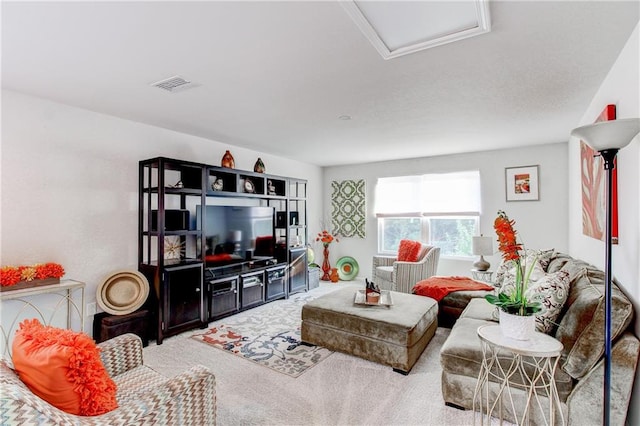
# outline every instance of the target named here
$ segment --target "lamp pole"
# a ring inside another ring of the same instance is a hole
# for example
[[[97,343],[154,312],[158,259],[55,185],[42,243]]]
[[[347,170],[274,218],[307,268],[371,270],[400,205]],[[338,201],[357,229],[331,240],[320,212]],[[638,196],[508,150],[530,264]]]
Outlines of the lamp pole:
[[[613,205],[612,200],[613,196],[612,191],[612,176],[615,165],[615,160],[618,150],[614,148],[600,151],[606,172],[606,218],[605,241],[605,336],[604,363],[604,399],[603,426],[609,426],[610,422],[610,404],[611,382],[611,353],[612,347],[611,343],[612,313],[612,259],[612,209]]]
[[[611,374],[612,358],[612,341],[611,337],[612,319],[612,263],[611,259],[612,249],[612,229],[613,187],[612,178],[615,165],[614,161],[619,149],[624,148],[640,135],[640,117],[602,122],[577,128],[572,131],[570,135],[579,137],[583,140],[602,156],[606,173],[606,218],[605,241],[605,344],[604,352],[603,419],[603,426],[609,426],[610,420]]]

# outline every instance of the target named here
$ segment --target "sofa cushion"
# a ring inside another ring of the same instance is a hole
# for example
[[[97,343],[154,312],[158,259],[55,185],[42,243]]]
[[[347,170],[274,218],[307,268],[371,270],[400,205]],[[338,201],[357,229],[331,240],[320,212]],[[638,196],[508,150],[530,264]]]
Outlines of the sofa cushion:
[[[530,278],[535,280],[541,278],[548,268],[550,262],[555,252],[553,249],[548,249],[544,250],[526,250],[526,255],[524,264],[528,272],[531,264],[535,261],[533,270]],[[495,281],[496,286],[500,287],[506,284],[504,280],[515,281],[515,262],[511,260],[506,262],[502,261],[497,270]]]
[[[384,280],[389,281],[393,281],[392,277],[393,275],[393,266],[380,266],[376,268],[376,275]]]
[[[498,321],[498,308],[490,303],[484,298],[473,298],[468,304],[460,316],[462,318],[470,318],[477,319],[485,321]]]
[[[549,334],[553,332],[562,309],[568,297],[569,289],[569,272],[562,270],[554,273],[546,274],[538,280],[530,283],[526,293],[530,300],[540,302],[543,309],[535,314],[536,326],[536,330],[545,333]]]
[[[604,351],[604,323],[605,319],[604,282],[604,273],[596,268],[581,261],[567,260],[561,259],[556,265],[563,264],[562,269],[569,273],[571,280],[569,294],[565,308],[565,312],[560,321],[555,337],[564,345],[562,369],[576,379],[580,379],[591,370],[602,356]],[[633,316],[633,306],[627,297],[616,286],[612,285],[612,338],[613,342],[629,325]],[[550,268],[555,266],[552,261]]]

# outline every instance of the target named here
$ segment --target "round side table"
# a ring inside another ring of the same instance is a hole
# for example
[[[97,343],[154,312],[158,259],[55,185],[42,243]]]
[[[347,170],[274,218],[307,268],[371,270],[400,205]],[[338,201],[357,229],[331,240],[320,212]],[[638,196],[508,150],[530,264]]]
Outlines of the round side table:
[[[481,271],[473,269],[471,271],[472,278],[475,280],[485,282],[491,284],[492,284],[493,271],[488,270],[484,271]]]
[[[530,340],[522,341],[504,337],[499,325],[485,325],[478,328],[477,333],[482,343],[483,359],[473,397],[474,425],[476,421],[476,410],[480,415],[480,424],[490,424],[492,414],[497,410],[501,422],[503,417],[503,400],[509,405],[518,425],[529,424],[530,408],[537,408],[544,417],[544,424],[556,425],[556,411],[560,416],[561,425],[565,422],[555,380],[555,372],[563,347],[562,343],[550,336],[536,331]],[[523,391],[526,395],[525,405],[515,403],[511,392],[516,389]],[[489,391],[489,382],[497,383],[498,390]],[[548,405],[548,420],[542,408]],[[542,397],[546,397],[548,401],[543,401]]]

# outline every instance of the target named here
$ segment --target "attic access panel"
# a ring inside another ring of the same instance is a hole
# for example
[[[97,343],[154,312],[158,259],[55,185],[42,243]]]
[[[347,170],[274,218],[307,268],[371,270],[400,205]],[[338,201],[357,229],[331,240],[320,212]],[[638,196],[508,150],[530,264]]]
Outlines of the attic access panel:
[[[488,0],[473,0],[449,2],[417,1],[375,1],[350,0],[339,2],[384,59],[389,59],[490,32],[490,24]]]

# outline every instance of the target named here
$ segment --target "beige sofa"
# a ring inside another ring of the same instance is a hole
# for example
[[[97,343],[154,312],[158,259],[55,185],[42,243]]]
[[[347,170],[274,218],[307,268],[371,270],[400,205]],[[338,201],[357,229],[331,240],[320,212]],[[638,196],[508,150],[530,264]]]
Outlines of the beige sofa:
[[[562,413],[569,425],[598,425],[602,423],[603,398],[604,306],[604,273],[591,265],[563,254],[554,254],[548,266],[547,273],[566,270],[571,277],[569,296],[557,323],[559,327],[551,334],[565,346],[555,376],[561,403]],[[474,392],[482,359],[481,343],[477,335],[478,326],[494,322],[496,308],[479,296],[471,300],[454,325],[441,351],[442,377],[442,391],[446,405],[472,410]],[[613,343],[612,356],[611,425],[624,425],[634,381],[640,347],[640,341],[628,330],[634,315],[632,303],[615,285],[612,294],[612,331]],[[543,412],[537,407],[533,407],[531,413],[533,425],[544,424],[542,413],[548,413],[548,400],[543,398]],[[526,395],[522,390],[511,388],[517,407],[525,407]],[[515,418],[508,404],[503,404],[505,419],[515,423]],[[495,397],[499,388],[498,383],[490,382],[489,393]]]

